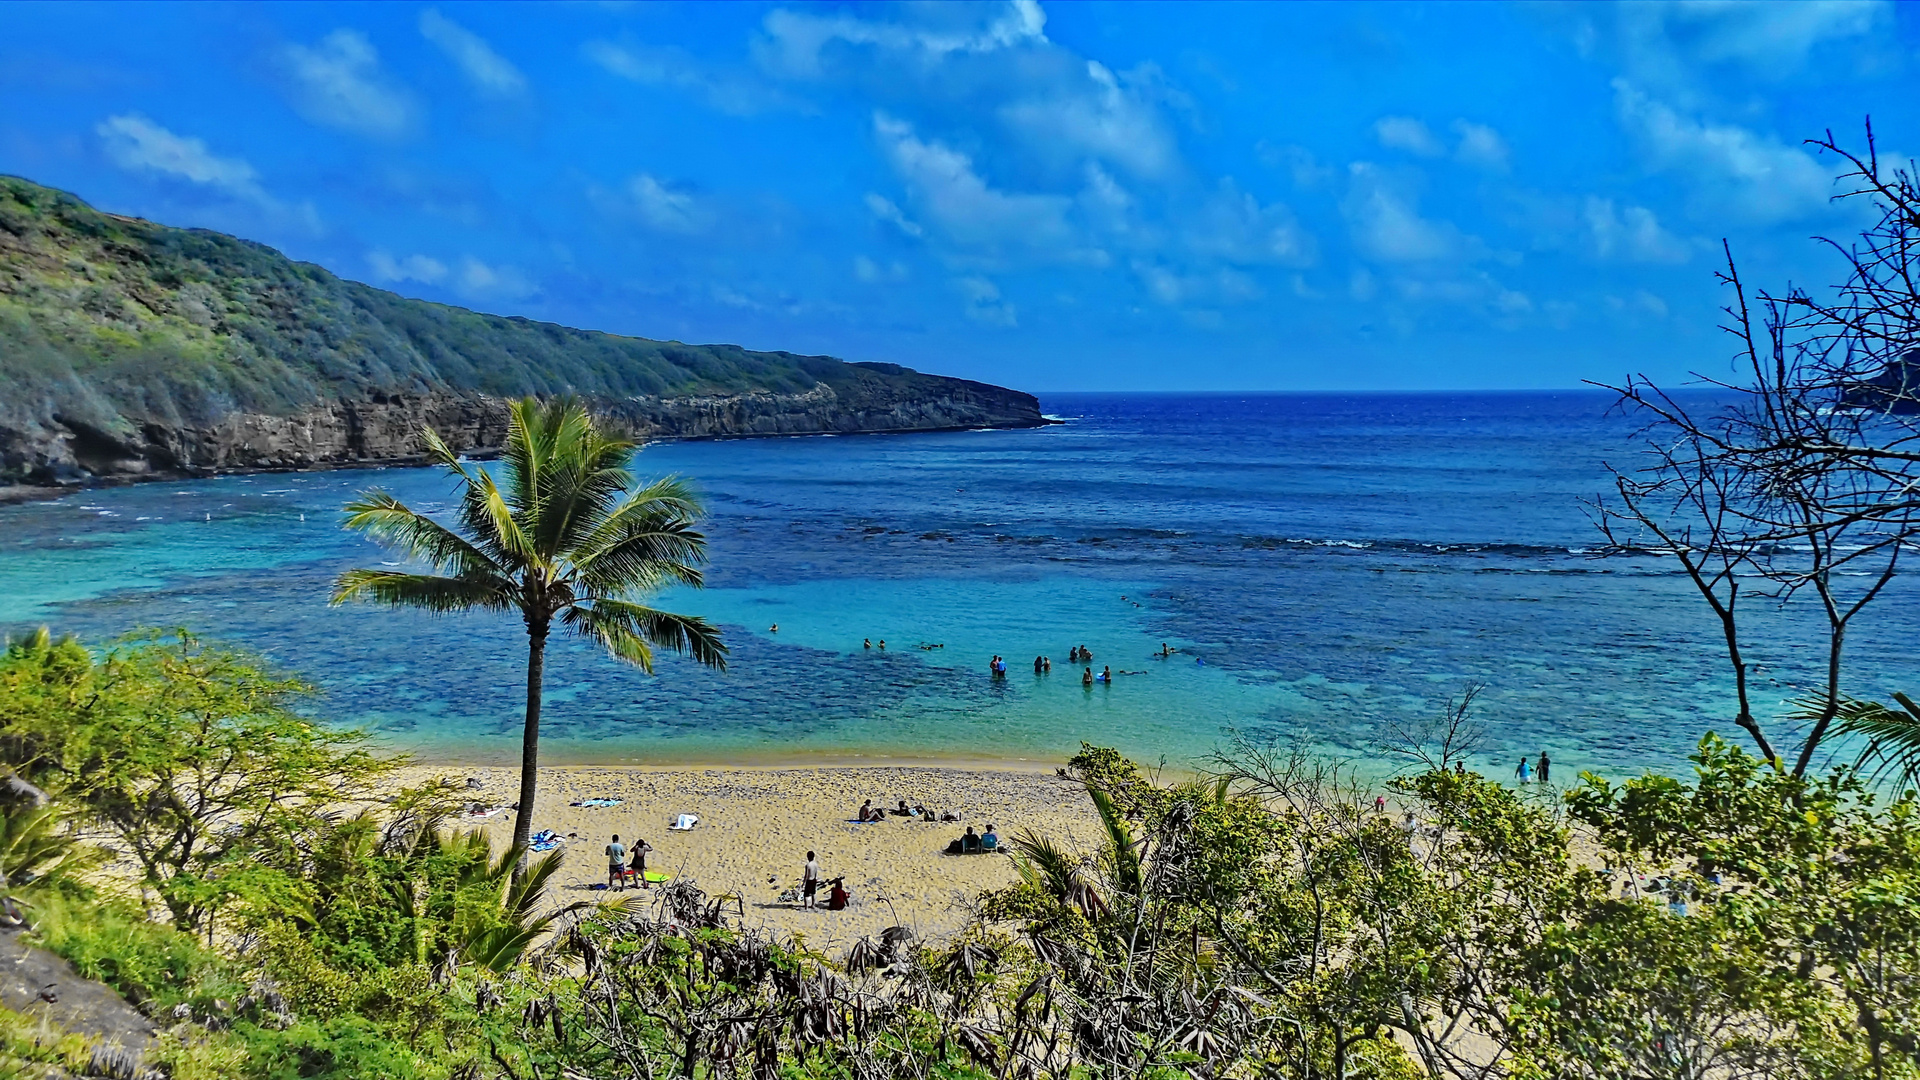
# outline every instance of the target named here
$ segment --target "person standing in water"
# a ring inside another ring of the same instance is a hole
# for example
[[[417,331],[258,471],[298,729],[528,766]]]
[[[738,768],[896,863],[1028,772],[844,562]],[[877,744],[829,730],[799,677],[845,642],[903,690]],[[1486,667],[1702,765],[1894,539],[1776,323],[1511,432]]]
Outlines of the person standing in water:
[[[1103,671],[1099,678],[1100,681],[1111,684],[1113,677],[1110,666],[1103,666]]]
[[[1043,670],[1043,658],[1037,655],[1033,662],[1033,670],[1036,675],[1042,674]]]
[[[1083,680],[1082,678],[1083,687],[1091,688],[1094,682],[1094,677],[1090,667],[1083,669]]]
[[[1539,758],[1537,769],[1537,777],[1539,782],[1543,784],[1550,784],[1550,760],[1547,752],[1543,751]]]
[[[1519,783],[1524,784],[1531,782],[1531,767],[1527,758],[1522,756],[1519,761],[1516,771],[1516,776]]]

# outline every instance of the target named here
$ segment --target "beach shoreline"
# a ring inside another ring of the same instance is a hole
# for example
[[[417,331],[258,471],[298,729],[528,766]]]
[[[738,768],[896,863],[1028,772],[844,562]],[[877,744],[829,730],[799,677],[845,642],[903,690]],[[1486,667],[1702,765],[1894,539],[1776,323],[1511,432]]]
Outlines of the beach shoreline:
[[[607,891],[606,846],[617,833],[625,846],[644,839],[652,848],[647,868],[695,883],[711,897],[734,897],[727,906],[750,929],[766,929],[782,939],[795,935],[831,953],[899,924],[926,941],[948,937],[967,926],[981,893],[1013,884],[1018,875],[1007,854],[946,855],[949,841],[992,824],[1003,842],[1026,829],[1090,851],[1098,836],[1098,819],[1080,783],[1057,774],[1054,763],[1021,768],[998,763],[982,767],[868,762],[856,765],[543,765],[531,828],[558,834],[567,858],[547,891],[553,905],[659,894]],[[442,778],[453,781],[473,804],[502,809],[518,800],[518,768],[434,762],[405,765],[390,784],[394,789]],[[844,877],[851,899],[846,911],[809,910],[780,897],[797,884],[809,849],[817,853],[825,878]],[[895,807],[900,799],[955,816],[955,821],[924,821],[890,815],[879,824],[853,821],[863,800],[880,807]],[[497,809],[486,817],[455,816],[448,827],[482,830],[498,851],[509,842],[516,811]],[[670,831],[667,824],[683,813],[700,818],[692,831]],[[616,806],[575,806],[589,799],[618,799]]]

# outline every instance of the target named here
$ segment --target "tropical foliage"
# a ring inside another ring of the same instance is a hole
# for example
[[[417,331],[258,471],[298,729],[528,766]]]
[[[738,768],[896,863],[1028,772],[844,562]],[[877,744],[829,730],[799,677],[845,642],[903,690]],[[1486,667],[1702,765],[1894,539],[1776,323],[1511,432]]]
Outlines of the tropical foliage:
[[[602,432],[580,402],[566,398],[543,404],[529,397],[512,407],[501,480],[464,462],[432,431],[426,433],[431,458],[461,484],[457,530],[381,492],[370,492],[348,505],[346,525],[405,552],[435,573],[365,569],[347,571],[337,580],[334,603],[362,600],[441,613],[480,611],[517,614],[527,628],[528,657],[521,785],[513,844],[523,850],[529,841],[536,788],[544,655],[549,635],[555,627],[596,643],[613,657],[651,672],[655,647],[687,654],[702,664],[724,669],[726,649],[717,631],[703,620],[642,605],[633,597],[668,585],[701,586],[706,539],[694,527],[701,508],[687,484],[671,478],[636,487],[627,467],[634,445]]]

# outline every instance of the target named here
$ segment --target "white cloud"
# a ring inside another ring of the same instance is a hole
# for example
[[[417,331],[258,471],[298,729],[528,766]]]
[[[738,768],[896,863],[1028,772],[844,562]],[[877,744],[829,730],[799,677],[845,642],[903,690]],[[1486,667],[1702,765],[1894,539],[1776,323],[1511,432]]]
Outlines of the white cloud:
[[[123,114],[107,118],[94,128],[109,159],[121,168],[186,181],[255,207],[282,221],[318,233],[322,226],[313,204],[305,202],[289,207],[262,188],[255,170],[244,158],[218,156],[200,139],[177,134],[139,114]]]
[[[925,231],[921,225],[910,219],[900,207],[890,200],[876,193],[869,192],[865,196],[865,204],[878,220],[892,225],[908,236],[916,239],[922,237]]]
[[[1166,171],[1178,155],[1173,140],[1153,105],[1098,61],[1085,61],[1085,80],[1061,81],[1040,94],[1003,106],[1001,117],[1037,148],[1050,151],[1050,156],[1094,156],[1123,166],[1142,175],[1157,175]]]
[[[1382,146],[1403,151],[1425,157],[1438,157],[1445,153],[1445,147],[1420,120],[1406,117],[1388,116],[1376,121],[1373,128],[1375,136]]]
[[[1625,46],[1639,53],[1639,63],[1670,64],[1669,53],[1706,63],[1733,62],[1770,74],[1800,68],[1819,45],[1866,36],[1891,17],[1891,5],[1877,0],[1808,0],[1794,3],[1750,3],[1739,0],[1622,4],[1609,14],[1618,19]]]
[[[102,139],[109,157],[122,168],[166,175],[219,190],[255,202],[270,201],[258,183],[256,170],[243,159],[216,156],[201,139],[178,135],[139,114],[124,114],[108,118],[96,126],[96,132]]]
[[[1505,142],[1496,130],[1489,126],[1456,119],[1452,127],[1459,139],[1455,154],[1456,159],[1467,164],[1495,171],[1505,171],[1509,164],[1509,150]]]
[[[856,279],[865,283],[895,283],[905,281],[909,276],[909,271],[903,262],[895,261],[883,266],[868,256],[858,254],[854,261],[854,271]]]
[[[518,270],[506,265],[491,266],[469,255],[462,259],[455,283],[460,292],[475,299],[523,299],[537,292],[537,286]]]
[[[429,8],[421,13],[418,26],[421,34],[451,58],[474,86],[483,93],[497,98],[512,98],[524,94],[527,88],[526,78],[515,66],[497,53],[484,39],[442,15],[437,9]]]
[[[966,300],[966,313],[969,318],[990,325],[1011,328],[1017,326],[1017,313],[1012,305],[1004,301],[997,286],[988,279],[978,276],[970,276],[956,279],[953,284]]]
[[[1261,298],[1263,291],[1251,276],[1230,267],[1185,273],[1170,267],[1138,259],[1131,266],[1151,296],[1157,301],[1168,306],[1185,307],[1196,304],[1237,304]]]
[[[631,207],[645,224],[665,232],[692,233],[702,231],[711,222],[711,215],[692,194],[672,188],[651,175],[644,173],[635,176],[625,185]]]
[[[1616,258],[1631,262],[1670,263],[1685,262],[1691,255],[1690,245],[1663,229],[1653,212],[1643,207],[1629,205],[1618,209],[1612,200],[1590,195],[1584,202],[1582,213],[1594,254],[1603,259]]]
[[[1317,244],[1313,236],[1303,228],[1289,208],[1279,203],[1262,206],[1254,196],[1239,189],[1230,178],[1222,181],[1212,196],[1192,219],[1183,222],[1180,231],[1189,249],[1197,255],[1237,264],[1275,264],[1296,267],[1310,266],[1317,260]]]
[[[763,20],[763,61],[792,74],[817,75],[822,69],[822,52],[835,43],[917,54],[933,60],[955,54],[984,53],[1025,45],[1046,45],[1045,14],[1035,0],[1014,0],[990,9],[993,16],[982,24],[975,14],[981,10],[960,5],[923,7],[919,12],[927,20],[915,23],[873,21],[842,14],[824,16],[778,8]]]
[[[400,136],[413,126],[415,107],[408,93],[391,85],[380,72],[377,53],[364,34],[342,28],[329,34],[313,47],[290,44],[281,53],[296,107],[312,121],[365,135],[388,137]]]
[[[676,89],[698,97],[715,110],[729,115],[748,116],[780,109],[805,109],[804,104],[750,74],[697,59],[679,49],[591,40],[582,49],[587,58],[611,74],[638,84]]]
[[[1072,238],[1064,215],[1071,201],[1065,197],[1004,192],[991,187],[974,169],[970,158],[938,143],[919,139],[908,124],[876,112],[873,125],[888,158],[914,194],[922,209],[959,243],[985,248],[1042,248],[1064,244]]]
[[[1717,218],[1729,213],[1759,223],[1781,222],[1817,213],[1826,206],[1833,186],[1830,171],[1801,149],[1734,125],[1715,125],[1686,116],[1622,80],[1615,80],[1616,104],[1622,124],[1645,147],[1648,165],[1655,170],[1673,170],[1694,187],[1696,212]]]
[[[1423,219],[1412,199],[1394,186],[1376,165],[1358,161],[1349,167],[1351,186],[1343,206],[1356,244],[1368,257],[1387,262],[1419,262],[1455,258],[1467,253],[1473,243],[1448,222]]]
[[[367,256],[374,280],[382,282],[413,281],[428,284],[436,284],[446,279],[449,269],[446,264],[430,257],[418,254],[397,258],[387,251],[376,249]]]

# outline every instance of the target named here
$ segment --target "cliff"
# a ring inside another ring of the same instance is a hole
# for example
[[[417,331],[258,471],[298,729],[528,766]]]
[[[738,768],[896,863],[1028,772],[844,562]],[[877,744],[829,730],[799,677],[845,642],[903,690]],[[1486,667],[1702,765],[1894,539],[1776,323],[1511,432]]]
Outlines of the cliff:
[[[408,460],[422,452],[420,429],[430,425],[458,449],[485,452],[504,438],[505,401],[524,395],[579,394],[608,420],[643,438],[696,438],[1038,426],[1045,423],[1031,394],[884,364],[852,364],[828,357],[622,337],[404,298],[286,258],[267,247],[214,232],[178,229],[95,211],[71,194],[0,176],[0,480],[43,484],[236,470],[325,467]]]

